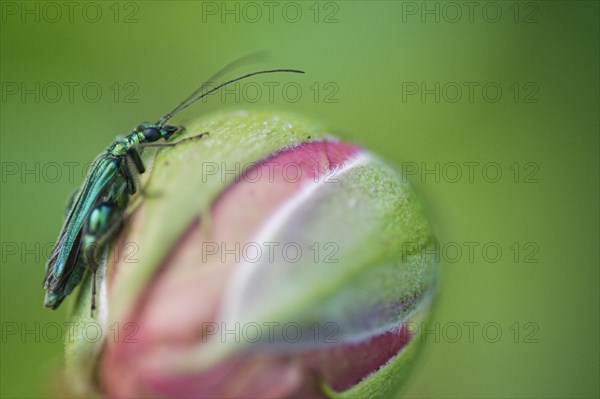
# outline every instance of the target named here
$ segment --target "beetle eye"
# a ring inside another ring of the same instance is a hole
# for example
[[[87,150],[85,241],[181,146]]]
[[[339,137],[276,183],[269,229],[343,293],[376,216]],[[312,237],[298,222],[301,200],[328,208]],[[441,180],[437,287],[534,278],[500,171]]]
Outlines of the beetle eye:
[[[149,142],[153,142],[159,140],[161,137],[160,131],[155,127],[149,127],[144,130],[143,134],[145,139]]]

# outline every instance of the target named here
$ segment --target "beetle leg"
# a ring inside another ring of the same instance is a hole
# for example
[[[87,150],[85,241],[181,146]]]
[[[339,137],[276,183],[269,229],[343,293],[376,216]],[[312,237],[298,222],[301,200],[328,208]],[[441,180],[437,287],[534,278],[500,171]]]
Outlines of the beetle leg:
[[[100,253],[100,249],[104,247],[108,240],[119,230],[123,223],[123,211],[114,203],[101,203],[91,211],[86,227],[83,239],[83,258],[87,266],[93,274],[92,279],[92,297],[91,310],[92,316],[96,306],[95,298],[96,292],[96,271],[99,267],[98,260]]]
[[[124,158],[120,163],[119,167],[120,167],[121,172],[127,183],[128,192],[132,195],[136,192],[136,186],[135,181],[131,172],[126,158]]]
[[[200,134],[184,138],[178,141],[170,143],[169,142],[161,143],[148,143],[140,144],[141,147],[172,147],[184,142],[199,139],[209,134],[209,132],[205,132]]]
[[[134,148],[132,148],[127,151],[128,156],[132,159],[134,164],[136,167],[137,171],[142,175],[145,171],[145,167],[138,150]]]

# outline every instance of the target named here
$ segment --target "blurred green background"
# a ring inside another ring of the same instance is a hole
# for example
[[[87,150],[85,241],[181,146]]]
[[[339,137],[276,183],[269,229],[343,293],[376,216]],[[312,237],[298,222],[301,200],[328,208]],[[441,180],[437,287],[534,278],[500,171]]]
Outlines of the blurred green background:
[[[462,2],[273,2],[272,14],[264,3],[166,1],[73,3],[71,15],[65,3],[3,1],[1,35],[1,226],[2,260],[0,283],[2,335],[0,380],[1,397],[50,397],[55,370],[60,364],[63,346],[52,327],[65,321],[65,308],[55,312],[44,309],[42,283],[47,252],[58,234],[68,194],[81,183],[82,169],[120,133],[124,133],[142,120],[155,120],[227,62],[255,50],[268,50],[270,58],[258,67],[294,67],[308,71],[303,77],[270,77],[264,82],[281,82],[270,99],[265,84],[257,102],[255,87],[248,86],[239,98],[218,95],[177,117],[180,122],[217,109],[281,109],[324,121],[343,137],[360,143],[393,162],[415,172],[409,176],[426,207],[440,241],[441,290],[429,328],[440,332],[427,334],[425,348],[403,393],[414,398],[468,397],[599,397],[599,197],[599,2],[481,2],[471,7]]]

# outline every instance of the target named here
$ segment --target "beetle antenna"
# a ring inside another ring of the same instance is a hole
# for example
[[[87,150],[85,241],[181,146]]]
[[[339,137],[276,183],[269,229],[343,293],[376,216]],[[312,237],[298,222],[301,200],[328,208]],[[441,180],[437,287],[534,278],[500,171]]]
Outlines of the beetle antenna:
[[[265,59],[267,54],[265,50],[254,52],[239,58],[231,62],[222,68],[214,74],[206,81],[186,98],[182,101],[170,112],[166,115],[177,113],[178,108],[184,105],[184,104],[206,88],[210,83],[215,80],[219,77],[242,65],[247,64],[253,63]],[[164,117],[160,119],[164,119]]]
[[[261,74],[276,73],[304,73],[304,71],[292,69],[277,69],[256,71],[230,80],[220,84],[204,93],[194,97],[196,95],[204,90],[215,77],[222,74],[225,70],[229,69],[230,64],[218,72],[208,81],[201,86],[170,112],[164,115],[157,124],[159,127],[163,127],[166,122],[178,113],[182,111],[201,99],[225,86],[250,77]],[[235,64],[237,64],[236,60]]]

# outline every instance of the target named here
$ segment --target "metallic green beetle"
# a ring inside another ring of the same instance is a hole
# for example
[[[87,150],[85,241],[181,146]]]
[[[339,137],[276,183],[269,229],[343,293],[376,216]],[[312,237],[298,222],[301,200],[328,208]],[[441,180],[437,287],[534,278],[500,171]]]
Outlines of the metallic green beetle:
[[[209,133],[204,133],[175,142],[154,143],[161,139],[168,140],[184,128],[166,124],[173,116],[199,100],[224,86],[255,75],[280,72],[297,73],[305,72],[292,69],[278,69],[258,71],[230,80],[204,92],[209,83],[232,68],[242,60],[238,60],[228,65],[218,72],[202,85],[170,112],[165,115],[156,123],[145,122],[136,127],[131,134],[115,142],[96,158],[79,191],[74,194],[67,209],[67,215],[58,240],[46,265],[47,271],[44,283],[46,291],[45,306],[55,310],[81,281],[87,268],[93,273],[91,313],[95,310],[96,277],[101,251],[123,224],[123,216],[130,196],[136,192],[135,172],[142,174],[145,170],[141,155],[144,147],[158,147],[173,146],[187,140],[200,138]],[[131,170],[129,159],[134,164],[135,170]]]

